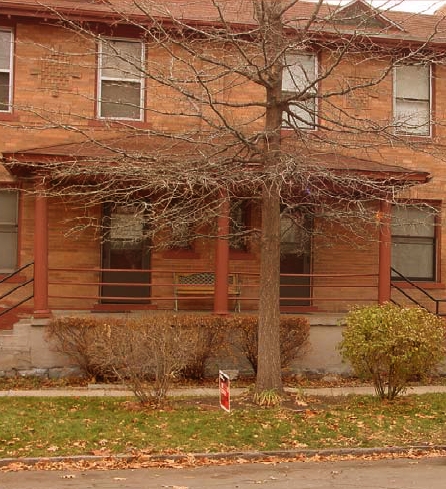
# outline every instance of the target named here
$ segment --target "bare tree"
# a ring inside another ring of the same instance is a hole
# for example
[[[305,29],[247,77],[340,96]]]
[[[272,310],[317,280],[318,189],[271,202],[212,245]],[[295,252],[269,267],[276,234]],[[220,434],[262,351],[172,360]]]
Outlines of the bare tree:
[[[91,206],[108,202],[129,206],[132,213],[151,220],[154,246],[161,246],[160,236],[172,236],[172,228],[181,230],[193,228],[208,236],[215,236],[214,223],[226,201],[246,197],[261,203],[262,228],[248,231],[261,241],[258,368],[256,391],[282,390],[279,339],[279,311],[281,215],[288,214],[292,220],[296,210],[309,218],[323,217],[349,230],[354,216],[369,224],[376,219],[376,201],[394,202],[413,183],[412,172],[376,164],[375,173],[366,167],[371,160],[380,161],[382,148],[397,144],[415,151],[433,151],[404,137],[408,134],[425,134],[433,121],[423,116],[373,112],[363,109],[380,89],[389,90],[390,77],[396,66],[407,65],[419,68],[443,61],[443,53],[435,47],[442,23],[439,16],[428,35],[409,42],[403,22],[414,22],[410,15],[395,17],[383,7],[380,12],[360,1],[344,7],[326,5],[322,0],[310,3],[299,0],[199,0],[190,2],[137,0],[103,2],[94,6],[108,19],[88,24],[50,1],[43,7],[54,26],[73,34],[75,47],[63,53],[75,70],[92,70],[97,51],[100,72],[98,85],[99,101],[94,92],[78,92],[82,104],[93,103],[105,127],[93,130],[85,124],[87,116],[73,106],[55,109],[33,105],[20,108],[39,120],[39,127],[70,132],[78,143],[58,149],[70,157],[47,159],[45,164],[17,158],[9,164],[33,166],[46,177],[48,194],[76,198],[82,194]],[[35,46],[36,57],[45,57],[54,52],[54,42]],[[145,43],[124,43],[123,24],[134,39]],[[152,120],[149,129],[131,121]],[[174,239],[183,239],[185,234],[174,232]],[[93,225],[86,218],[78,226]]]

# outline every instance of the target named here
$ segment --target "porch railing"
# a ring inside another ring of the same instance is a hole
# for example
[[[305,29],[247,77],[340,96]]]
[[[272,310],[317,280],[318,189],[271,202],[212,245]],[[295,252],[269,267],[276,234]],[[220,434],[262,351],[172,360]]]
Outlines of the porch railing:
[[[213,271],[201,269],[177,269],[173,270],[159,269],[142,270],[124,269],[80,268],[50,268],[49,279],[49,293],[50,309],[87,309],[112,307],[113,303],[121,306],[128,305],[127,309],[147,308],[174,309],[176,304],[179,309],[186,308],[191,310],[212,309],[213,294],[208,287],[205,291],[197,287],[193,294],[179,295],[174,292],[178,285],[174,277],[182,273],[212,274]],[[283,274],[287,282],[281,285],[281,306],[285,309],[313,308],[320,311],[331,310],[342,311],[354,304],[363,303],[377,303],[378,274],[327,274]],[[259,273],[235,273],[231,270],[231,275],[236,275],[239,291],[236,296],[230,294],[230,309],[248,311],[257,310],[259,297]],[[104,273],[110,278],[110,272],[120,275],[130,274],[132,279],[130,282],[116,279],[103,281]]]

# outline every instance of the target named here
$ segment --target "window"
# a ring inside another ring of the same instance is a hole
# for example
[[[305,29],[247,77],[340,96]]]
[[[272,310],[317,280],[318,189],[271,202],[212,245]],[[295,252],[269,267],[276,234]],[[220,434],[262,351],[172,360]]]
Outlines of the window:
[[[99,57],[99,102],[98,109],[99,117],[121,119],[142,120],[143,114],[143,68],[144,52],[143,45],[140,41],[114,40],[109,39],[101,41]]]
[[[12,59],[13,41],[12,32],[7,30],[0,30],[0,112],[7,112],[11,111],[12,87]]]
[[[316,87],[312,85],[316,78],[316,59],[314,55],[310,54],[294,54],[286,56],[285,65],[283,69],[282,80],[282,94],[285,100],[288,100],[288,112],[283,112],[283,127],[310,129],[314,128],[316,117]],[[300,100],[298,99],[309,95],[313,96],[307,100]]]
[[[431,209],[412,206],[394,206],[392,210],[392,267],[405,277],[412,280],[431,281],[436,280],[436,239],[435,212]],[[392,279],[398,280],[399,275],[392,271]]]
[[[192,229],[191,225],[187,222],[171,222],[171,229],[170,248],[174,249],[187,250],[192,250],[192,242],[193,238]]]
[[[431,104],[431,66],[413,65],[402,65],[395,67],[394,73],[394,115],[397,133],[411,135],[430,136]]]
[[[230,230],[229,245],[231,249],[241,251],[247,251],[247,234],[249,226],[248,220],[249,212],[249,204],[247,201],[239,200],[233,200],[230,205]]]
[[[0,190],[0,271],[11,271],[17,268],[17,243],[18,221],[18,195],[16,191],[8,190]]]

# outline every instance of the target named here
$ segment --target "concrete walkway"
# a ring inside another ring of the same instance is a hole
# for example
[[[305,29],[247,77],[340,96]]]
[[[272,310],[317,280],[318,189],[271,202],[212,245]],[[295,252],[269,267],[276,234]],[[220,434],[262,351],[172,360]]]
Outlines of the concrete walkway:
[[[132,392],[124,387],[111,386],[102,384],[81,388],[65,389],[11,390],[0,391],[0,397],[118,397],[133,396]],[[286,391],[293,393],[299,393],[305,396],[334,396],[357,395],[373,395],[375,392],[373,387],[369,386],[344,386],[342,387],[304,388],[286,388]],[[195,387],[197,388],[179,388],[173,389],[168,392],[168,396],[175,397],[207,397],[218,396],[220,391],[216,388]],[[446,385],[428,385],[426,386],[415,386],[407,388],[406,395],[415,394],[446,392]],[[237,396],[247,392],[247,388],[231,388],[231,396]]]
[[[361,460],[314,462],[287,461],[279,463],[240,463],[236,465],[223,465],[186,468],[161,468],[122,470],[90,470],[26,471],[1,473],[0,482],[1,489],[46,489],[50,488],[65,489],[160,489],[164,488],[191,489],[251,489],[258,487],[281,489],[384,489],[444,489],[445,459],[440,457],[415,460],[411,459],[381,460]]]

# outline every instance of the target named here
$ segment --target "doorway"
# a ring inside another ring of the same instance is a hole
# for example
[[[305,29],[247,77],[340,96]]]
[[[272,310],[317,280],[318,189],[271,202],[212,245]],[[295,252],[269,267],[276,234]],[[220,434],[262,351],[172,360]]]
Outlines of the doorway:
[[[280,306],[284,308],[288,307],[303,306],[309,306],[311,303],[311,281],[309,276],[295,276],[310,273],[311,243],[311,222],[298,214],[291,215],[282,215],[281,220],[281,253],[280,272],[281,276],[280,283]]]
[[[102,271],[101,303],[128,303],[143,304],[149,302],[151,293],[150,284],[151,279],[150,272],[150,250],[145,231],[147,224],[145,217],[135,206],[106,205],[104,208],[103,219],[104,238],[102,248]]]

